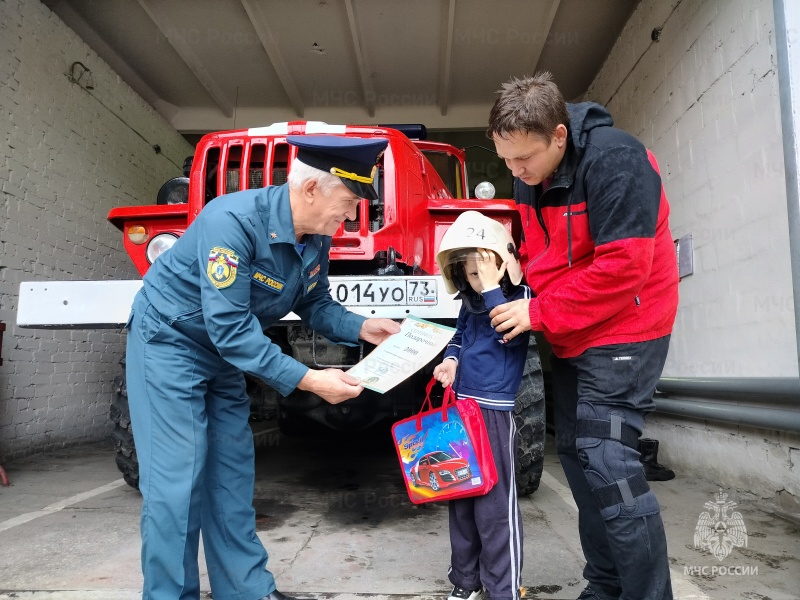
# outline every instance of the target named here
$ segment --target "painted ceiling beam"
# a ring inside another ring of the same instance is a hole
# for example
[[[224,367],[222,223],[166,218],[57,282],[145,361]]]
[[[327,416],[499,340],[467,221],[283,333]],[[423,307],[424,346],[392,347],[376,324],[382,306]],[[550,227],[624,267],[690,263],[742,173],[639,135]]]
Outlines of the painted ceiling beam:
[[[293,77],[279,48],[271,29],[268,25],[260,3],[253,0],[240,0],[253,26],[291,104],[298,117],[304,117],[305,104]]]
[[[450,97],[452,57],[454,30],[456,0],[447,0],[447,13],[446,17],[443,21],[443,31],[440,61],[439,77],[438,102],[442,116],[446,116],[448,111]]]
[[[233,116],[235,104],[230,98],[222,86],[218,84],[214,78],[205,67],[202,60],[196,55],[190,43],[182,36],[177,34],[185,24],[178,27],[170,17],[166,8],[167,4],[159,0],[138,0],[139,4],[147,14],[168,42],[175,50],[200,83],[206,90],[225,116],[229,118]]]
[[[534,38],[531,47],[531,51],[527,59],[526,63],[529,67],[528,74],[532,75],[535,71],[539,61],[550,31],[561,0],[553,0],[547,12],[541,22],[542,26],[542,34],[539,38]]]
[[[367,68],[364,53],[361,46],[355,14],[352,0],[345,0],[345,3],[355,56],[360,77],[365,107],[370,117],[374,117],[375,113],[375,94],[370,75]]]

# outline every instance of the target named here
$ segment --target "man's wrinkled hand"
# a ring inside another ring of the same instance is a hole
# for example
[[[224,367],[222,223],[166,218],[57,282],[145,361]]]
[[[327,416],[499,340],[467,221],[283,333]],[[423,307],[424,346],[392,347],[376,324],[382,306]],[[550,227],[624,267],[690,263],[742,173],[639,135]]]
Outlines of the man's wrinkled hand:
[[[359,338],[375,345],[377,345],[390,336],[400,331],[400,325],[392,319],[384,318],[371,318],[365,320],[362,326],[359,334]]]
[[[308,371],[298,384],[296,388],[316,394],[331,404],[337,404],[359,395],[364,389],[360,384],[360,380],[338,369],[312,370]]]
[[[530,299],[521,299],[499,305],[490,312],[491,323],[498,333],[504,334],[503,337],[505,341],[509,341],[521,333],[531,330],[530,314],[529,313]]]

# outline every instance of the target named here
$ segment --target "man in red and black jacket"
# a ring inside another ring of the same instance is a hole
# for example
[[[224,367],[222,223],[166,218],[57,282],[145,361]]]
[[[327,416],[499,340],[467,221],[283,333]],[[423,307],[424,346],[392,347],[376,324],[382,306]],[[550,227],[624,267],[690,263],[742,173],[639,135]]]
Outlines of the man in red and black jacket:
[[[614,127],[608,110],[595,103],[567,104],[547,72],[523,80],[514,78],[502,86],[490,115],[488,134],[514,176],[514,197],[523,222],[524,244],[521,250],[525,278],[536,297],[500,305],[491,312],[492,324],[509,339],[527,330],[541,331],[553,348],[552,367],[557,451],[579,510],[579,531],[586,562],[584,577],[590,583],[578,599],[670,600],[672,596],[665,536],[657,499],[647,485],[637,449],[646,414],[655,408],[652,397],[665,362],[678,302],[678,275],[675,251],[668,225],[669,208],[654,156],[632,136]]]

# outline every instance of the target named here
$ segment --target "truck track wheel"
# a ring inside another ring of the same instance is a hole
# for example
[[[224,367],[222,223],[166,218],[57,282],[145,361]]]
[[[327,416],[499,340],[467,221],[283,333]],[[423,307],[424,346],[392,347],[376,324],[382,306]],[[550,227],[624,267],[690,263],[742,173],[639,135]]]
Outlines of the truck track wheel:
[[[121,472],[126,483],[135,489],[139,489],[139,468],[130,419],[125,372],[125,356],[119,361],[123,368],[123,374],[115,378],[114,383],[115,398],[111,405],[109,413],[111,419],[114,423],[114,429],[111,434],[111,441],[117,453],[116,460],[117,467]]]
[[[516,480],[518,496],[529,496],[538,489],[543,469],[545,437],[545,404],[544,383],[540,358],[535,338],[531,335],[521,384],[515,400],[514,418],[517,426],[516,471]]]

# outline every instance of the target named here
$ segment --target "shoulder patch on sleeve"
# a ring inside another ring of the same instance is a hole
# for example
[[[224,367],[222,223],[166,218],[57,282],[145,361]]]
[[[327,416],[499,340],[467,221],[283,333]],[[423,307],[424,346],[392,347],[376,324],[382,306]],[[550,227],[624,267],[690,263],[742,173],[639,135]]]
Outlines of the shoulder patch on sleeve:
[[[210,250],[208,261],[207,272],[209,279],[215,287],[222,289],[228,287],[233,284],[236,278],[239,258],[232,250],[222,247],[215,247]]]

